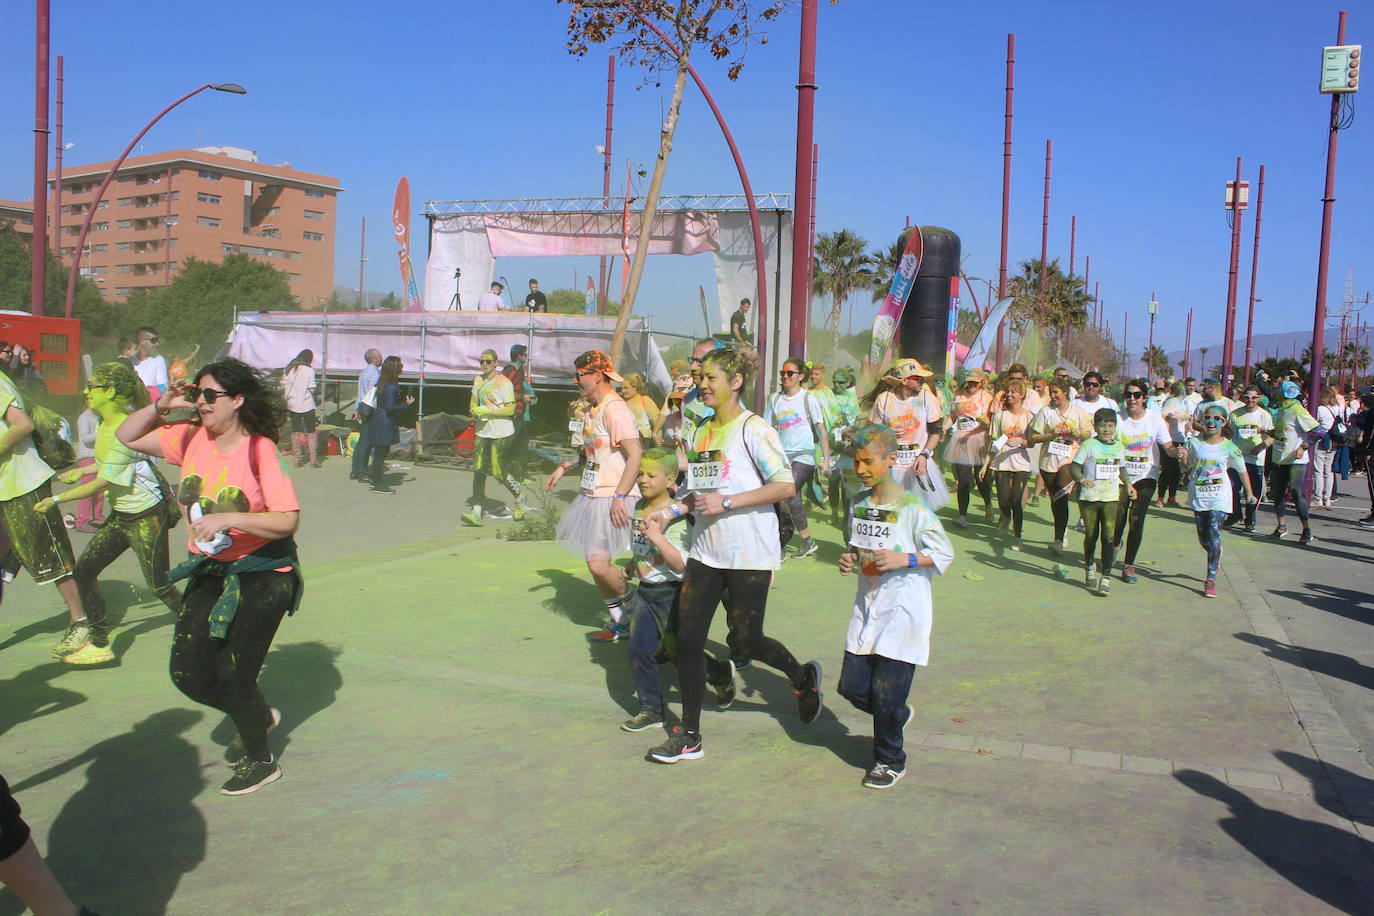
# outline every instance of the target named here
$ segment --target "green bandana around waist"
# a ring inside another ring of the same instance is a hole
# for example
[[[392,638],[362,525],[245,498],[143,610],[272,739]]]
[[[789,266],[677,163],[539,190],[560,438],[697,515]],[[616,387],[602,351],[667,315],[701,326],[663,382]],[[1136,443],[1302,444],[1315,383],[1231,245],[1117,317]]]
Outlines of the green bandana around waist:
[[[214,638],[225,638],[238,609],[241,598],[240,573],[273,571],[289,565],[295,580],[292,603],[288,614],[295,614],[303,595],[304,585],[294,539],[289,537],[269,542],[247,556],[228,562],[219,561],[208,555],[195,554],[169,571],[168,578],[173,583],[187,578],[192,581],[208,575],[221,575],[225,577],[224,590],[210,612],[210,635]]]

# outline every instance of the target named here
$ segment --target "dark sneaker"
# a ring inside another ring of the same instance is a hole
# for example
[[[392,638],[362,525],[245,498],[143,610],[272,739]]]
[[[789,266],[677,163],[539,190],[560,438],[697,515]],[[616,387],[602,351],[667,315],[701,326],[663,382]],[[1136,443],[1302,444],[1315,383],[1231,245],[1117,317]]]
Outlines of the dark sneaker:
[[[1275,529],[1269,536],[1273,538],[1280,539],[1286,536],[1289,532],[1287,526],[1280,524]]]
[[[222,794],[233,796],[249,794],[280,778],[282,774],[280,767],[276,764],[274,759],[270,754],[266,760],[254,760],[245,756],[235,764],[233,776],[225,782],[220,790]]]
[[[1310,529],[1305,529],[1300,536],[1298,543],[1305,545],[1316,541],[1316,539],[1313,535]]]
[[[1374,528],[1374,515],[1372,515],[1358,520],[1359,525],[1364,528]]]
[[[1138,580],[1134,566],[1128,564],[1123,567],[1122,577],[1122,581],[1128,584],[1135,584]]]
[[[822,679],[822,671],[820,663],[814,660],[805,664],[803,671],[803,686],[799,689],[794,690],[798,703],[799,716],[803,724],[809,724],[814,721],[822,710],[823,704],[821,687]]]
[[[236,734],[227,747],[225,753],[225,766],[235,767],[246,754],[241,738]],[[275,708],[269,708],[270,721],[267,727],[269,733],[278,726],[281,720],[281,712]]]
[[[809,538],[801,543],[794,555],[795,559],[805,558],[816,553],[819,549],[819,545],[813,538]]]
[[[728,680],[718,684],[710,684],[716,696],[718,710],[725,710],[731,707],[736,698],[735,668],[730,665]]]
[[[625,638],[629,635],[629,625],[622,623],[610,623],[601,630],[588,635],[589,641],[607,643],[618,641]]]
[[[386,484],[372,482],[370,486],[371,492],[388,495],[394,495],[395,490]]]
[[[907,774],[905,768],[894,768],[882,763],[876,763],[867,773],[862,783],[864,787],[875,789],[889,789]]]
[[[638,732],[665,725],[662,714],[646,710],[642,710],[632,718],[622,723],[620,727],[624,732]]]
[[[680,727],[675,727],[663,744],[649,750],[646,756],[646,760],[666,764],[672,764],[682,760],[698,759],[705,755],[701,734],[689,734]]]
[[[732,657],[731,662],[736,671],[741,671],[750,667],[751,661],[749,658],[742,658]]]

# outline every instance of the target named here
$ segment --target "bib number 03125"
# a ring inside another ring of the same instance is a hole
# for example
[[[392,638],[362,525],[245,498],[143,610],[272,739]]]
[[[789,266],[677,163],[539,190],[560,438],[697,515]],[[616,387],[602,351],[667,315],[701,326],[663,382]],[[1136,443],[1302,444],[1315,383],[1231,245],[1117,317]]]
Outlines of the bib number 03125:
[[[724,471],[724,462],[722,453],[716,449],[711,451],[693,451],[688,453],[688,486],[690,490],[710,491],[718,489],[723,485]]]

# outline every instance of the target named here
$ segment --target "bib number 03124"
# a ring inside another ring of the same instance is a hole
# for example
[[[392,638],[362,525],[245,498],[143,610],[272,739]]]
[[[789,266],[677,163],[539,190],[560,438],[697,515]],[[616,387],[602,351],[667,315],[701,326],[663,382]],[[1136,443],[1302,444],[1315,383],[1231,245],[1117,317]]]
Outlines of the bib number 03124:
[[[852,523],[851,544],[858,549],[867,551],[894,550],[896,539],[894,533],[899,514],[894,510],[863,509],[855,515]]]
[[[719,489],[723,485],[724,471],[724,462],[722,453],[716,449],[712,451],[693,451],[688,453],[688,486],[690,490],[710,491]]]

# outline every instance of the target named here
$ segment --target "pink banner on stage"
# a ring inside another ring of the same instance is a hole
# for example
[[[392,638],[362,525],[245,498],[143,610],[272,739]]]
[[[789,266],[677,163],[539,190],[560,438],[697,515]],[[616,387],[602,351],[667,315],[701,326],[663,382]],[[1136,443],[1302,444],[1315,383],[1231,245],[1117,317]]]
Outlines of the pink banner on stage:
[[[579,213],[573,214],[523,215],[491,215],[484,217],[485,231],[494,257],[594,256],[622,254],[622,237],[626,228],[621,213]],[[709,214],[693,211],[686,211],[655,216],[649,253],[690,255],[715,251],[718,247],[718,231],[715,219]],[[628,228],[629,250],[632,255],[640,226],[638,214],[631,214]]]

